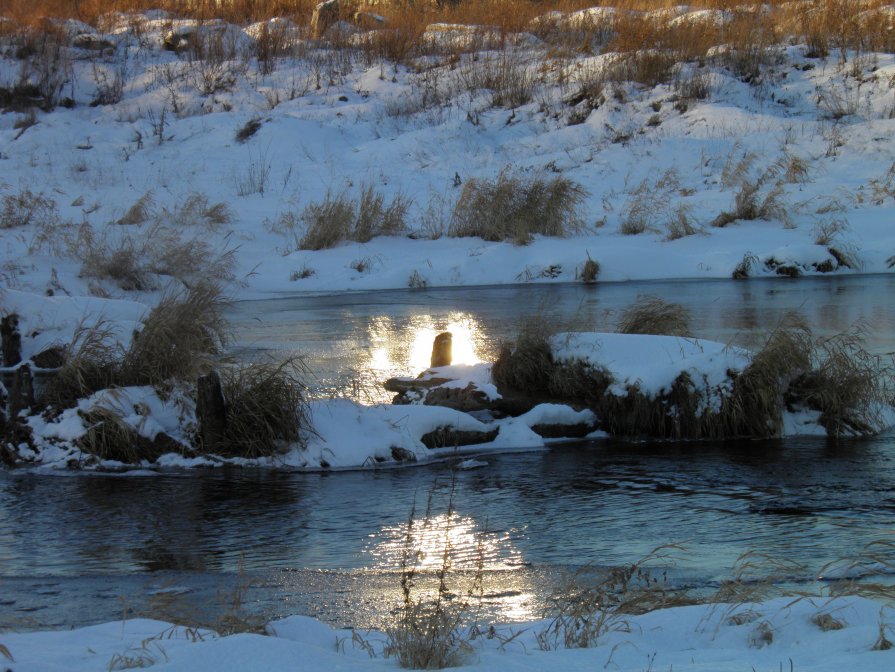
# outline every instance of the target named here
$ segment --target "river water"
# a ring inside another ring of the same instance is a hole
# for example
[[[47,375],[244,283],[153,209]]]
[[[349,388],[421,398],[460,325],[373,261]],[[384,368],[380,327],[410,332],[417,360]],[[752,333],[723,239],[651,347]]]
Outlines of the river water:
[[[475,470],[448,463],[412,468],[330,474],[308,474],[245,470],[123,475],[47,475],[26,471],[0,472],[0,627],[35,628],[80,625],[136,614],[208,622],[240,596],[247,610],[267,619],[294,613],[312,614],[335,624],[383,627],[400,598],[400,571],[405,550],[421,551],[421,590],[449,550],[459,593],[477,571],[483,573],[483,619],[509,621],[541,616],[552,591],[569,573],[638,561],[662,544],[680,544],[672,559],[656,560],[657,571],[675,586],[710,592],[736,572],[737,558],[750,551],[766,554],[756,573],[780,574],[788,584],[815,590],[827,563],[858,554],[869,545],[895,536],[895,437],[833,442],[821,439],[738,442],[663,443],[585,442],[555,447],[549,451],[488,456]],[[786,281],[644,283],[590,287],[564,285],[345,294],[248,302],[233,307],[237,351],[248,358],[303,351],[317,376],[311,383],[315,395],[346,391],[365,398],[377,395],[373,382],[389,375],[415,373],[436,331],[451,325],[473,338],[465,357],[484,359],[531,314],[562,324],[608,328],[619,311],[643,293],[681,302],[691,310],[695,336],[747,344],[793,309],[801,310],[819,334],[839,331],[862,319],[874,331],[868,345],[878,354],[895,351],[895,276]],[[860,564],[851,573],[874,574],[879,567]]]

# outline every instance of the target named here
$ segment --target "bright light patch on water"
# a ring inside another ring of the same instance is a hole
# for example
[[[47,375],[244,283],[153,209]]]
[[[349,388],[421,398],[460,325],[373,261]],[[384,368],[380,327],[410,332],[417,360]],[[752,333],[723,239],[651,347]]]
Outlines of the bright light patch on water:
[[[410,356],[410,365],[417,371],[425,370],[431,363],[432,346],[435,338],[438,334],[446,331],[452,333],[452,364],[469,365],[476,364],[482,361],[476,353],[476,345],[480,338],[478,326],[473,319],[468,318],[453,319],[445,325],[444,329],[427,326],[415,330]]]
[[[447,514],[432,515],[395,526],[384,526],[377,533],[371,534],[367,551],[372,558],[374,567],[380,570],[393,570],[411,566],[423,571],[439,570],[447,562],[452,570],[502,570],[517,567],[522,563],[521,553],[514,547],[508,534],[481,530],[474,519],[453,513],[449,518]]]
[[[453,364],[470,365],[484,361],[480,355],[486,348],[486,338],[478,322],[466,313],[451,313],[447,319],[436,319],[428,315],[415,315],[404,329],[400,328],[387,317],[382,317],[372,320],[369,327],[369,340],[371,345],[368,358],[362,367],[380,374],[384,377],[399,375],[404,376],[414,376],[430,367],[433,341],[438,334],[448,331],[452,334]]]

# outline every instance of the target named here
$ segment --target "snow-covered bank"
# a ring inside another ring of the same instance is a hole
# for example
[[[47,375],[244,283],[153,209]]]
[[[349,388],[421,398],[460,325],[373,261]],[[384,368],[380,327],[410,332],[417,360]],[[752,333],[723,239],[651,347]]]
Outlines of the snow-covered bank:
[[[121,16],[101,33],[83,24],[69,25],[58,83],[72,107],[0,114],[1,277],[4,285],[30,292],[118,297],[159,288],[172,276],[185,280],[215,257],[214,273],[242,281],[239,298],[279,292],[576,281],[589,258],[599,263],[599,281],[729,277],[738,270],[749,275],[891,272],[895,255],[895,235],[891,226],[894,150],[884,141],[893,126],[889,85],[895,66],[892,54],[844,54],[815,59],[804,44],[770,49],[760,81],[745,82],[720,57],[676,65],[676,78],[653,87],[622,80],[610,70],[616,54],[572,54],[558,61],[539,39],[521,40],[501,51],[423,56],[401,64],[369,63],[369,53],[306,39],[296,25],[285,31],[292,45],[264,69],[253,57],[259,26],[206,26],[198,39],[223,39],[226,59],[213,62],[162,48],[168,31],[193,37],[197,26],[156,14]],[[536,235],[529,245],[448,236],[455,205],[468,184],[493,179],[506,170],[510,175],[568,179],[585,193],[577,213],[579,226],[563,238]],[[395,234],[314,251],[299,248],[307,230],[306,209],[331,195],[356,200],[363,189],[408,205]],[[484,75],[503,57],[530,78],[529,100],[513,105],[495,102]],[[0,59],[0,85],[10,89],[24,70],[10,48]],[[686,93],[688,81],[699,81],[704,89],[697,97]],[[90,34],[108,45],[102,50],[88,49]],[[599,84],[605,95],[589,99],[583,94]]]
[[[498,626],[492,634],[482,626],[483,635],[469,642],[463,665],[455,669],[509,672],[528,670],[591,670],[604,667],[625,672],[652,670],[731,672],[742,670],[836,672],[844,670],[886,672],[895,666],[895,613],[892,608],[868,599],[851,597],[834,599],[785,598],[757,604],[689,606],[660,610],[641,615],[612,618],[591,648],[541,650],[536,637],[547,629],[547,621]],[[146,667],[162,670],[232,672],[254,670],[340,670],[351,672],[399,668],[394,658],[381,658],[385,635],[373,632],[337,631],[308,617],[294,616],[267,625],[267,636],[241,633],[221,638],[211,631],[174,626],[159,621],[134,620],[60,632],[5,633],[0,640],[15,660],[6,663],[18,672],[87,672]]]
[[[348,399],[311,400],[300,441],[280,441],[259,455],[221,455],[202,448],[194,398],[180,387],[160,392],[148,386],[102,390],[51,417],[38,412],[25,417],[30,440],[8,447],[10,459],[16,464],[52,468],[112,469],[236,465],[308,470],[352,469],[414,464],[504,451],[542,449],[555,439],[646,436],[657,438],[722,438],[784,436],[839,434],[875,434],[895,425],[895,408],[880,398],[889,382],[873,380],[874,372],[848,369],[848,374],[868,379],[851,392],[839,379],[846,373],[811,369],[807,361],[794,373],[761,371],[754,376],[752,365],[767,357],[746,350],[700,339],[636,334],[564,333],[550,338],[552,354],[542,370],[525,371],[537,389],[529,392],[495,386],[490,364],[438,367],[404,380],[406,387],[393,405],[364,405]],[[118,447],[116,441],[91,434],[106,422],[123,427],[137,448]],[[518,396],[505,406],[502,390]],[[755,397],[767,398],[769,406],[756,405]],[[522,367],[527,367],[532,359],[522,352]]]

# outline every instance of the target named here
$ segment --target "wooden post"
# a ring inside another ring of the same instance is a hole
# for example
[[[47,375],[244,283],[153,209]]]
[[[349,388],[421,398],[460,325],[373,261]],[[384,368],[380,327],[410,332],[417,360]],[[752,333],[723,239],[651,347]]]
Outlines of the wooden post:
[[[15,370],[13,380],[12,387],[9,393],[9,400],[8,402],[10,418],[14,420],[20,411],[31,408],[34,404],[33,378],[30,366],[25,364],[20,366]]]
[[[204,451],[215,452],[222,446],[223,442],[226,423],[226,406],[223,395],[220,376],[216,370],[199,377],[197,388],[197,403],[196,410]]]
[[[21,362],[21,336],[19,332],[19,319],[17,314],[11,314],[0,319],[0,341],[2,341],[2,364],[6,367],[11,367]]]
[[[452,336],[451,332],[443,332],[434,338],[430,367],[450,366],[452,362]]]

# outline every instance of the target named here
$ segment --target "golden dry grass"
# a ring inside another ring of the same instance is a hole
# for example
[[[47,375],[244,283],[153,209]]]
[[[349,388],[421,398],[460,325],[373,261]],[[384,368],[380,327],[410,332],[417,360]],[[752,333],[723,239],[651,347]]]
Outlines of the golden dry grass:
[[[386,17],[391,32],[381,35],[374,50],[381,56],[399,61],[410,52],[426,24],[438,22],[492,26],[502,34],[532,29],[564,48],[591,50],[609,35],[608,49],[625,52],[653,47],[681,59],[704,57],[710,47],[725,43],[734,47],[727,57],[755,59],[763,48],[790,38],[807,45],[810,53],[822,56],[837,48],[890,51],[895,47],[895,37],[876,11],[887,3],[883,0],[820,0],[810,3],[793,3],[776,0],[763,4],[729,9],[730,4],[715,0],[694,0],[689,7],[729,11],[724,25],[711,20],[676,21],[671,0],[620,0],[614,3],[603,0],[547,0],[540,2],[517,2],[510,0],[463,0],[454,2],[379,3],[368,8]],[[138,0],[38,0],[26,3],[19,0],[0,1],[0,14],[10,17],[16,26],[45,26],[48,18],[73,18],[95,24],[111,12],[128,12],[157,8],[166,10],[176,17],[203,19],[220,18],[240,25],[280,16],[291,18],[301,25],[308,24],[317,0],[232,0],[220,3],[209,0],[158,0],[149,4]],[[555,23],[533,27],[531,21],[552,11],[569,12],[597,5],[622,9],[604,25],[585,25],[551,36]],[[341,15],[349,19],[356,10],[368,7],[362,2],[344,3]]]

